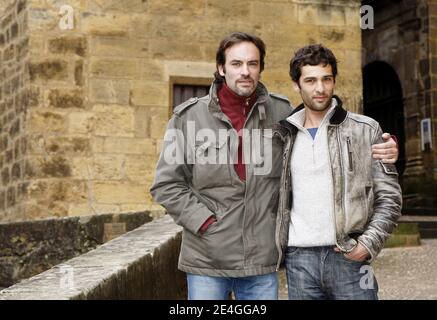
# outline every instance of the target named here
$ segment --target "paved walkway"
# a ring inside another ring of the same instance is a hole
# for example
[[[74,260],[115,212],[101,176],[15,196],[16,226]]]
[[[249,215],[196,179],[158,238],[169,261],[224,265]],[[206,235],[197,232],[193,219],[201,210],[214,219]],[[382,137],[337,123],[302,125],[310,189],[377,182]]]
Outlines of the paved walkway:
[[[379,286],[379,298],[384,300],[389,299],[409,299],[413,300],[418,299],[437,299],[437,239],[422,239],[422,245],[415,247],[408,247],[383,249],[373,265]],[[280,290],[280,299],[287,299],[287,292],[285,284],[285,276],[283,270],[280,277],[283,284]]]

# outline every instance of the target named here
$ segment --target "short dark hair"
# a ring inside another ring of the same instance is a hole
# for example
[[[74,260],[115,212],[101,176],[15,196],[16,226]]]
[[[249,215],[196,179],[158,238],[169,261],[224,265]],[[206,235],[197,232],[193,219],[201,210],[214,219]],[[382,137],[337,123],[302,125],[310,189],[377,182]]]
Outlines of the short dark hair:
[[[218,67],[220,65],[224,66],[226,61],[225,51],[229,48],[236,44],[243,42],[250,42],[254,44],[258,48],[260,55],[260,69],[262,73],[264,66],[264,60],[266,52],[266,48],[265,44],[259,37],[243,32],[235,32],[230,34],[222,40],[217,50],[216,55],[216,71],[214,74],[215,79],[218,81],[224,81],[224,78],[219,74]]]
[[[331,50],[321,44],[311,44],[313,45],[308,45],[296,51],[294,56],[290,62],[290,67],[289,74],[291,78],[294,82],[298,83],[301,75],[301,68],[306,65],[317,66],[315,65],[323,64],[324,66],[329,65],[331,66],[334,78],[335,79],[337,72],[337,60]]]

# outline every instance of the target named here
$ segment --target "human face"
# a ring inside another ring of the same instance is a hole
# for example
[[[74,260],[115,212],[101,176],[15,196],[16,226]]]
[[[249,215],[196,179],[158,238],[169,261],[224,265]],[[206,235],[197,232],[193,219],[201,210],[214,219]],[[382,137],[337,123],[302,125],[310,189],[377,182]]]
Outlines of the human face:
[[[218,68],[220,75],[224,77],[228,87],[239,96],[246,97],[250,96],[255,90],[259,81],[260,75],[260,54],[258,48],[251,42],[244,41],[234,45],[225,50],[225,65],[219,65]]]
[[[332,67],[329,65],[323,66],[323,63],[315,66],[306,65],[301,68],[301,76],[299,79],[299,83],[294,83],[295,90],[300,93],[302,99],[305,106],[306,107],[313,111],[320,112],[324,112],[331,106],[331,102],[335,86],[335,79],[332,72]]]

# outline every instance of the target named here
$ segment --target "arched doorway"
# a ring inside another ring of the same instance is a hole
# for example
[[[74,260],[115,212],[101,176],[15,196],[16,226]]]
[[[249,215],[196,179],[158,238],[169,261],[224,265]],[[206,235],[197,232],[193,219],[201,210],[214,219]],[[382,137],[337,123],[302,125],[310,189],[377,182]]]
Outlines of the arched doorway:
[[[384,132],[388,132],[397,136],[399,147],[399,159],[396,164],[397,169],[400,175],[400,181],[405,168],[406,159],[405,158],[405,147],[404,114],[402,88],[396,72],[389,64],[381,61],[377,61],[371,63],[364,67],[363,74],[363,92],[364,114],[377,120],[380,124]]]

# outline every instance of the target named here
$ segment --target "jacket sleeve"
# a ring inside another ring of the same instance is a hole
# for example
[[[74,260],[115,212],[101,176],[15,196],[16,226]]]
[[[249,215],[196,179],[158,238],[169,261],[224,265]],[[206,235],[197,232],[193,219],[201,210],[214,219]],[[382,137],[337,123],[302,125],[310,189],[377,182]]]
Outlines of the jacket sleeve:
[[[363,234],[357,240],[366,247],[371,256],[369,260],[372,262],[382,249],[386,241],[396,226],[396,222],[401,215],[402,199],[402,195],[400,186],[398,182],[398,174],[395,165],[384,163],[380,160],[372,159],[372,166],[373,188],[374,198],[373,213]],[[378,124],[378,129],[375,134],[372,143],[382,143],[382,131]]]
[[[178,115],[174,115],[169,122],[166,132],[161,153],[158,161],[153,184],[150,191],[155,201],[161,204],[173,218],[176,223],[193,233],[196,234],[204,222],[214,213],[203,204],[199,200],[190,186],[191,168],[187,163],[187,157],[186,152],[187,148],[186,137],[182,129],[182,120]]]

